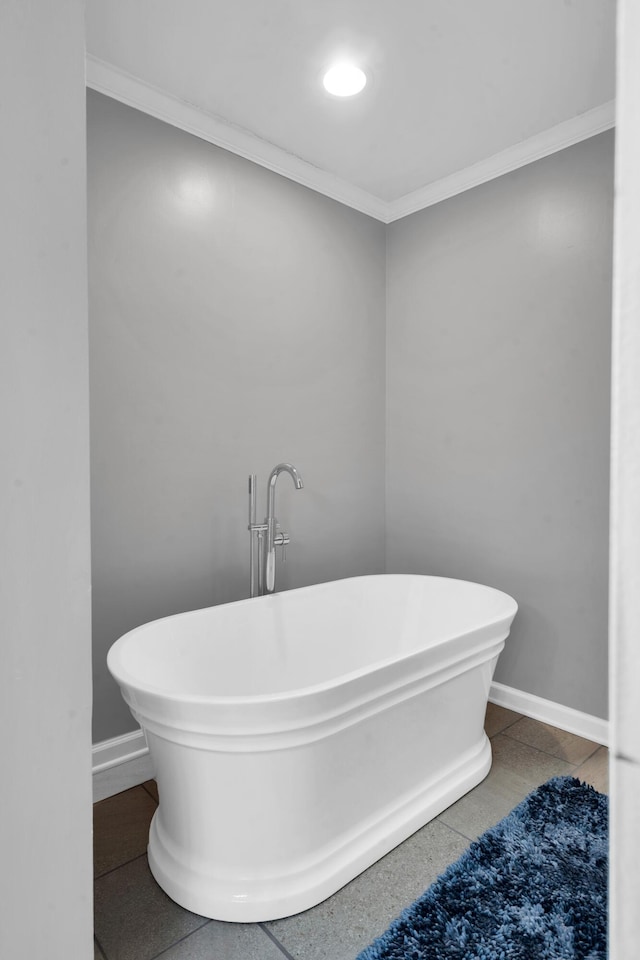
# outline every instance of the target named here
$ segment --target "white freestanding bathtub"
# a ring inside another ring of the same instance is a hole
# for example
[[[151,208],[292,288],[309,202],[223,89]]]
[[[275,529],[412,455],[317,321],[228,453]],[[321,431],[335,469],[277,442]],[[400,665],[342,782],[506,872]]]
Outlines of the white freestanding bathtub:
[[[109,651],[108,664],[133,714],[146,733],[158,783],[160,802],[151,825],[148,851],[151,873],[171,898],[193,912],[218,920],[252,922],[274,919],[302,911],[326,898],[480,782],[491,769],[491,749],[482,725],[492,674],[518,606],[511,597],[494,589],[469,582],[426,576],[378,575],[331,582],[173,616],[141,626],[119,639]]]

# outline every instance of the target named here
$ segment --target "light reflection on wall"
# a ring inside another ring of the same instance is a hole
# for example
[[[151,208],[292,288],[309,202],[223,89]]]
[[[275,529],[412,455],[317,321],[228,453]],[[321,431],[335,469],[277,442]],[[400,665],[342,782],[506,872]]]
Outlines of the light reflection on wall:
[[[215,190],[208,173],[200,171],[191,171],[180,176],[174,185],[173,193],[176,204],[182,212],[192,216],[206,216],[213,209],[215,201]]]
[[[587,221],[583,207],[577,198],[561,194],[549,195],[538,198],[533,214],[534,233],[540,249],[553,254],[583,246],[586,233],[591,225]]]

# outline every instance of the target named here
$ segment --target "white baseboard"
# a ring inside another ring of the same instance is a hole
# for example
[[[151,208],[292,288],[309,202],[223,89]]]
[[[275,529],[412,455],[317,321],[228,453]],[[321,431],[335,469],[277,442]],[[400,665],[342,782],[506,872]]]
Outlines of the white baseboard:
[[[151,779],[154,775],[151,760],[143,730],[139,730],[95,744],[92,749],[93,763],[93,802],[104,799]]]
[[[608,746],[609,736],[609,725],[608,721],[510,687],[497,682],[492,682],[488,700],[495,704],[587,739]]]
[[[148,753],[148,748],[142,728],[129,733],[94,744],[92,750],[93,763],[92,770],[94,775],[107,769],[129,761]]]

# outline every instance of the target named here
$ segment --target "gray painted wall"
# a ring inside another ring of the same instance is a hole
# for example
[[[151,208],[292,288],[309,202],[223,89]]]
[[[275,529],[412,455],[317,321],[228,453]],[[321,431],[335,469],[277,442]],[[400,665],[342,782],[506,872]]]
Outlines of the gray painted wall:
[[[90,324],[94,661],[94,741],[115,736],[136,726],[104,666],[108,647],[125,631],[145,621],[175,612],[241,598],[248,593],[247,475],[257,472],[262,514],[268,473],[279,460],[291,460],[303,474],[305,489],[296,493],[286,475],[278,482],[278,516],[292,537],[285,566],[278,565],[279,589],[356,574],[380,572],[384,569],[385,226],[251,163],[92,91],[88,93]]]
[[[518,600],[521,608],[496,673],[497,681],[600,717],[607,717],[607,581],[613,133],[607,132],[391,225],[388,230],[387,568],[390,572],[413,571],[477,580],[506,590]]]
[[[0,676],[0,751],[2,762],[0,837],[0,954],[3,958],[46,957],[50,960],[83,960],[93,955],[91,828],[89,462],[84,69],[84,5],[78,0],[1,4],[0,8],[0,61],[2,148],[0,243],[0,435],[3,439],[0,460],[0,634],[3,654]]]
[[[386,227],[304,188],[92,91],[89,100],[92,479],[95,717],[94,740],[112,738],[134,724],[103,664],[109,645],[126,630],[156,616],[247,596],[246,475],[258,472],[262,512],[266,477],[276,460],[291,459],[305,476],[305,490],[295,494],[285,476],[279,489],[279,516],[294,538],[287,565],[279,569],[279,589],[384,569],[385,437],[387,446],[386,569],[463,577],[499,586],[516,596],[521,609],[495,678],[503,683],[598,716],[606,716],[609,390],[613,133],[604,134]],[[386,317],[387,416],[384,426]]]

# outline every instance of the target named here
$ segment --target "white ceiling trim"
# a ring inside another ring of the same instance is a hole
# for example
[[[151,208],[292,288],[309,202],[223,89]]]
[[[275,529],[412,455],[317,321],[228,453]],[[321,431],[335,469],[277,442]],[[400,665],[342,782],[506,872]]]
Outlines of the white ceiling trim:
[[[611,100],[581,115],[563,122],[484,160],[446,177],[427,185],[388,204],[388,223],[399,219],[517,169],[521,167],[614,127],[615,123],[615,101]]]
[[[385,223],[387,219],[387,204],[369,193],[238,127],[232,125],[150,85],[145,82],[99,59],[86,55],[86,85],[93,89],[258,164]]]
[[[389,223],[428,207],[611,128],[615,125],[615,101],[610,101],[575,118],[568,120],[482,161],[391,202],[387,202],[327,172],[248,132],[179,99],[97,58],[86,55],[86,84],[91,88],[249,160],[385,223]]]

